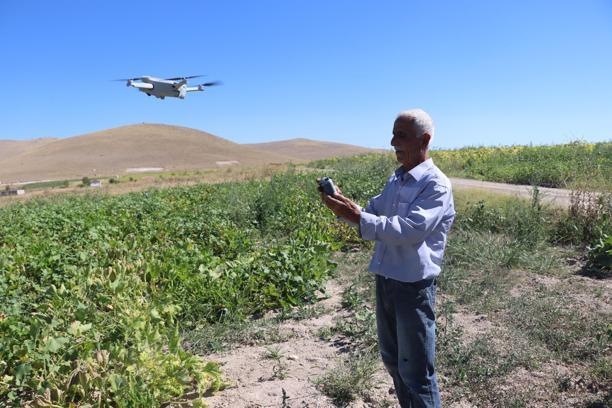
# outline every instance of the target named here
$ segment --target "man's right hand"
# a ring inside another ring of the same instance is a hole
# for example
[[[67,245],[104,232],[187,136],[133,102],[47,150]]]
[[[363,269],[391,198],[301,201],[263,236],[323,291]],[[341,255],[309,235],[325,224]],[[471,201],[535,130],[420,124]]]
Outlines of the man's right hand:
[[[324,193],[321,193],[322,200],[327,207],[336,215],[343,218],[348,221],[355,224],[359,224],[360,221],[361,207],[343,195],[338,188],[335,195],[331,196]]]

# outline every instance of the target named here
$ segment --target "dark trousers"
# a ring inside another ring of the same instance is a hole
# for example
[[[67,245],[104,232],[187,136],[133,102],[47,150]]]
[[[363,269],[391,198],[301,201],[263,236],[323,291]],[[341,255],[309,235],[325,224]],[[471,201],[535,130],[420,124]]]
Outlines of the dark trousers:
[[[434,280],[424,280],[413,283],[406,283],[376,275],[377,325],[379,346],[383,363],[392,377],[401,407],[422,408],[440,407],[440,398],[435,369],[435,287]]]

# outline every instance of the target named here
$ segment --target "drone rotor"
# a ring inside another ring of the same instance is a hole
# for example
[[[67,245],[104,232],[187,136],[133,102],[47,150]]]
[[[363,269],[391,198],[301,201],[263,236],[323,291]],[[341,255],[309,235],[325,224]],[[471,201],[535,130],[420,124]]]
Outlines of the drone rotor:
[[[201,77],[205,75],[194,75],[192,76],[177,77],[169,78],[164,78],[167,80],[178,81],[191,79]]]

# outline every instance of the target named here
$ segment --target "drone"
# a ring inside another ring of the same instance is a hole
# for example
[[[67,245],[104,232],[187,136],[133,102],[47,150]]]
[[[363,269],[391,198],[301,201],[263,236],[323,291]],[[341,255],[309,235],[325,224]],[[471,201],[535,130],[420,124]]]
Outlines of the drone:
[[[190,87],[187,84],[187,80],[200,77],[203,75],[195,75],[193,76],[177,77],[164,79],[148,76],[139,77],[124,79],[118,79],[114,81],[126,81],[126,86],[136,88],[149,96],[154,96],[162,100],[166,97],[177,97],[181,99],[185,98],[188,92],[203,91],[207,87],[222,84],[218,81],[209,82]]]

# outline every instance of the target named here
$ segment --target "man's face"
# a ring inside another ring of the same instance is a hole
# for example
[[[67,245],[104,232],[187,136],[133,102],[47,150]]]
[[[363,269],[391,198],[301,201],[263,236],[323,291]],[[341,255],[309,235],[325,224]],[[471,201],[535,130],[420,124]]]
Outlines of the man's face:
[[[408,170],[410,170],[421,162],[420,157],[426,152],[429,139],[425,134],[423,138],[418,138],[418,135],[412,123],[401,118],[400,118],[395,121],[393,129],[393,136],[391,140],[391,144],[395,150],[397,160]]]

